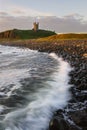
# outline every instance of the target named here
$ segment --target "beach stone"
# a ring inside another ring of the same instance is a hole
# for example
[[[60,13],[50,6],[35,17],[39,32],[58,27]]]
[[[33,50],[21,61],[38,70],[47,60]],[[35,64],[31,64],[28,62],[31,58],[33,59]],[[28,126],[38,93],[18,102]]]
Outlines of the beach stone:
[[[69,130],[69,127],[67,123],[63,118],[57,116],[55,117],[51,120],[49,127],[49,130]]]
[[[72,119],[75,123],[77,125],[85,129],[87,129],[87,109],[86,108],[83,110],[79,110],[71,112],[70,112],[69,116],[70,115]]]
[[[80,130],[80,128],[78,126],[72,125],[63,118],[62,118],[58,116],[54,117],[51,121],[49,125],[49,130]]]

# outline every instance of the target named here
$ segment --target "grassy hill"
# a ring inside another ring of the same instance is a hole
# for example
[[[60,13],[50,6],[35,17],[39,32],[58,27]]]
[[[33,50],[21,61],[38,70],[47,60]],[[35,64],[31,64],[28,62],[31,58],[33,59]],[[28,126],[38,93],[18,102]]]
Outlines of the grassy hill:
[[[87,34],[82,34],[84,33],[80,34],[71,33],[63,34],[56,34],[55,32],[47,30],[39,30],[35,32],[34,30],[24,30],[12,29],[14,30],[10,30],[3,32],[0,33],[0,40],[4,40],[2,39],[7,40],[27,40],[31,39],[35,41],[32,42],[46,42],[44,41],[49,42],[56,42],[60,40],[68,40],[83,39],[87,39]]]
[[[75,39],[87,39],[87,34],[78,34],[72,33],[68,33],[66,34],[59,34],[51,36],[44,38],[39,38],[38,41],[55,41],[62,40]]]
[[[56,34],[56,33],[51,31],[45,30],[39,30],[35,32],[34,30],[24,30],[12,29],[14,30],[10,30],[3,32],[0,33],[0,39],[34,39],[46,37],[51,36]]]

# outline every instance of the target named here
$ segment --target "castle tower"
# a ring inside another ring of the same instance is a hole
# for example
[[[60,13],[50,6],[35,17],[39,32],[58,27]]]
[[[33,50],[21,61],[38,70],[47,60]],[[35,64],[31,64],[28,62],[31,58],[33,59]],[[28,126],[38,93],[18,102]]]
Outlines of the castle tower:
[[[39,22],[34,22],[33,25],[34,32],[35,31],[39,30]]]

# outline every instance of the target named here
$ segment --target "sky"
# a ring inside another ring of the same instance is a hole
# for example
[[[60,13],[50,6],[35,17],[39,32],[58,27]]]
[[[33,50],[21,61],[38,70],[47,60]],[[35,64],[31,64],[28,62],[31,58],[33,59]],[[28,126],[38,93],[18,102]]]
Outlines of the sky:
[[[87,0],[0,0],[0,32],[7,30],[16,28],[19,29],[32,29],[33,27],[33,22],[35,22],[35,21],[40,23],[40,27],[38,28],[43,29],[50,30],[54,31],[58,33],[66,33],[70,32],[81,33],[87,32]]]

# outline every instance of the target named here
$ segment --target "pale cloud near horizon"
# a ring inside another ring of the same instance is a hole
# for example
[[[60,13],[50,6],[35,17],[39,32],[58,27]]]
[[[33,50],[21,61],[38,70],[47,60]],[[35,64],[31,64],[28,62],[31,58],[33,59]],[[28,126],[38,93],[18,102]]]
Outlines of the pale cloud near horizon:
[[[9,1],[5,4],[4,4],[3,8],[0,9],[1,10],[3,11],[1,12],[5,12],[12,16],[24,16],[22,15],[27,16],[33,16],[31,17],[40,16],[52,16],[52,14],[48,12],[42,12],[29,7],[24,7],[23,5],[19,5],[11,3],[9,3]],[[2,1],[2,3],[3,3],[3,2]]]
[[[40,12],[39,11],[29,8],[25,8],[27,9],[20,7],[16,8],[18,7],[15,8],[15,7],[11,9],[9,13],[10,14],[13,16],[33,16],[31,17],[40,16],[51,16],[53,14]]]
[[[87,21],[84,21],[84,17],[78,14],[71,14],[63,17],[49,16],[41,16],[41,15],[37,17],[37,20],[40,24],[40,29],[45,29],[54,31],[58,33],[63,33],[76,32],[78,33],[83,32],[87,32]],[[6,12],[0,12],[0,32],[3,31],[16,28],[19,29],[32,29],[33,27],[33,22],[34,22],[36,17],[32,16],[34,17],[30,16],[21,16],[25,13],[22,9],[22,13],[20,10],[14,10],[13,9],[14,13],[18,13],[21,14],[19,13],[23,14],[20,16],[12,16],[10,15]]]

